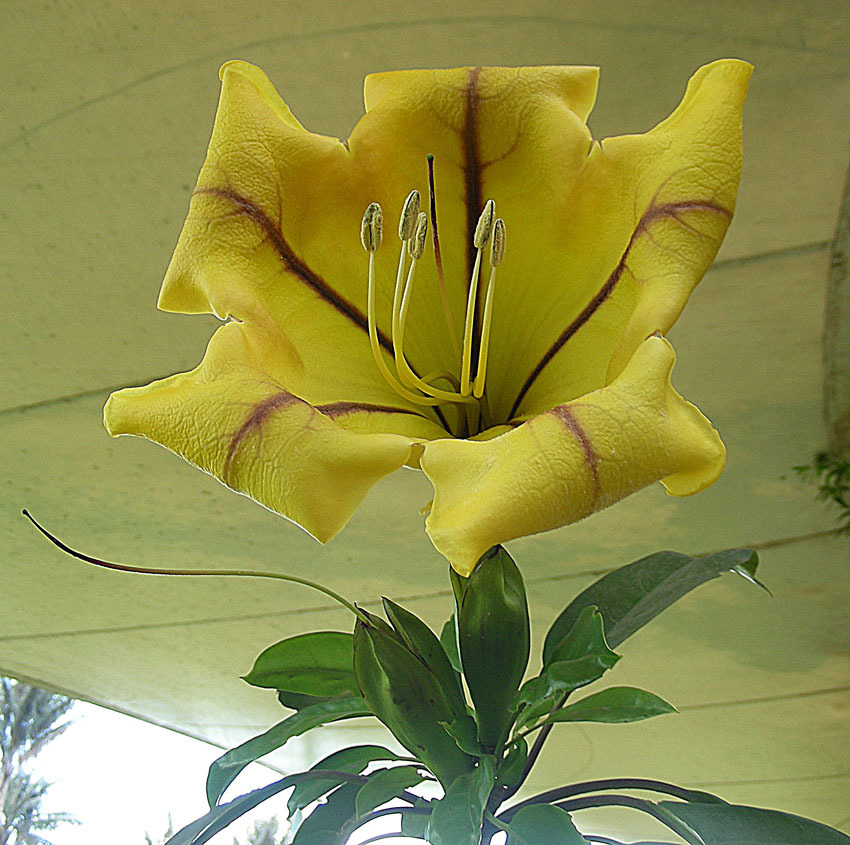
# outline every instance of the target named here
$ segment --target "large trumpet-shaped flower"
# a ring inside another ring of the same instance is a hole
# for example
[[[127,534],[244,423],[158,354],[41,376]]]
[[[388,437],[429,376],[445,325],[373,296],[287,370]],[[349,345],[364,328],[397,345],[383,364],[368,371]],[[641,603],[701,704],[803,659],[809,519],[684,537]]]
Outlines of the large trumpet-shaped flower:
[[[585,123],[595,98],[597,70],[585,67],[485,68],[381,73],[366,78],[366,113],[346,142],[310,133],[299,124],[260,69],[238,61],[225,64],[220,105],[205,164],[160,295],[160,309],[186,313],[212,312],[224,320],[197,369],[112,395],[104,411],[108,431],[151,438],[327,542],[344,526],[371,485],[403,465],[421,467],[435,488],[426,527],[436,547],[464,575],[493,544],[571,523],[659,479],[674,496],[695,493],[715,481],[724,463],[724,447],[708,420],[669,385],[674,353],[664,336],[714,257],[732,216],[741,162],[741,110],[751,67],[724,59],[699,69],[675,112],[648,133],[593,141]]]

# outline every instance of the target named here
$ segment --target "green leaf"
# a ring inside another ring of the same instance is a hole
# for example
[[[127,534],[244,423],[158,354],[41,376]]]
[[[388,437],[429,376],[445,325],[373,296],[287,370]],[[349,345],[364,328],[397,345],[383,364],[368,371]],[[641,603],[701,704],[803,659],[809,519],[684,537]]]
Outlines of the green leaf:
[[[423,813],[402,813],[401,818],[401,831],[404,836],[408,836],[414,838],[424,839],[430,816]],[[431,806],[431,801],[421,798],[415,802],[414,807],[423,808]]]
[[[184,827],[170,838],[165,845],[202,845],[231,823],[263,802],[298,782],[300,775],[295,774],[240,796],[223,805],[213,807],[208,813]]]
[[[758,561],[756,552],[749,549],[733,549],[701,557],[694,557],[670,551],[655,553],[605,575],[577,596],[557,618],[547,634],[543,649],[544,663],[548,663],[553,651],[561,642],[587,607],[592,605],[598,607],[604,619],[607,644],[614,648],[673,603],[696,587],[729,571],[743,571],[754,577]]]
[[[300,825],[293,840],[293,845],[345,845],[351,831],[350,827],[356,816],[355,801],[360,788],[360,784],[347,784],[340,787],[330,794],[326,803],[319,804]]]
[[[619,656],[612,653],[611,655],[592,655],[573,660],[554,662],[547,667],[541,675],[526,682],[519,691],[515,700],[518,705],[534,705],[551,697],[555,691],[571,691],[587,685],[598,679],[619,660]]]
[[[507,845],[587,845],[587,841],[573,825],[570,814],[556,806],[545,804],[537,804],[522,808],[513,817],[508,827]]]
[[[462,672],[457,641],[456,627],[454,614],[452,615],[443,626],[440,636],[440,641],[449,660],[454,670],[459,674]]]
[[[334,700],[335,696],[314,696],[284,691],[277,691],[277,697],[281,705],[289,709],[296,710],[300,710],[312,705]]]
[[[425,779],[418,766],[409,765],[381,770],[373,773],[368,782],[362,785],[356,797],[356,810],[358,818],[365,814],[396,797],[406,789],[419,783]]]
[[[427,767],[445,788],[456,776],[472,769],[475,761],[460,749],[441,723],[451,723],[465,708],[456,696],[453,680],[448,691],[443,688],[436,676],[417,654],[411,651],[395,630],[370,620],[368,626],[359,620],[355,626],[355,670],[359,685],[371,710],[390,730],[402,745]]]
[[[426,833],[428,841],[432,845],[479,845],[484,811],[494,782],[494,771],[492,757],[483,757],[475,769],[459,776],[452,782],[443,798],[434,802]]]
[[[739,805],[721,804],[696,804],[671,801],[661,801],[660,805],[696,830],[711,845],[849,845],[850,837],[826,825],[801,817],[776,811]]]
[[[454,718],[451,722],[439,722],[445,731],[454,739],[460,749],[471,756],[483,756],[484,752],[477,738],[478,729],[474,718],[467,714]]]
[[[610,648],[605,637],[605,629],[603,617],[596,606],[590,605],[582,610],[575,622],[566,635],[551,649],[545,662],[547,664],[564,661],[572,661],[589,656],[598,656],[612,661],[611,666],[619,657]]]
[[[513,787],[522,775],[528,756],[528,745],[525,739],[520,739],[509,747],[506,756],[498,763],[496,774],[496,782],[501,786],[507,788]]]
[[[304,708],[261,734],[230,750],[213,762],[208,773],[206,790],[210,807],[214,806],[227,788],[244,768],[252,762],[284,745],[291,738],[302,734],[313,728],[338,720],[372,715],[363,698],[336,699]]]
[[[350,633],[327,631],[293,636],[265,649],[256,660],[252,669],[243,679],[252,686],[323,698],[359,696],[353,669],[353,638]]]
[[[422,660],[433,672],[447,699],[458,714],[465,713],[466,706],[460,677],[452,665],[439,639],[424,622],[408,610],[384,597],[382,601],[387,617],[408,648]]]
[[[630,687],[611,687],[586,697],[552,714],[546,722],[567,722],[584,721],[606,723],[622,723],[638,721],[661,715],[677,712],[674,707],[653,693]]]
[[[375,745],[364,745],[345,748],[326,757],[311,767],[310,771],[327,770],[352,774],[360,774],[371,762],[379,760],[383,761],[398,760],[397,756],[384,747]],[[307,806],[347,780],[336,777],[330,777],[326,779],[304,779],[297,785],[288,799],[287,808],[289,815]]]
[[[512,719],[511,705],[527,667],[530,645],[529,617],[524,583],[516,564],[504,549],[497,546],[482,557],[467,582],[460,606],[456,610],[458,618],[458,641],[463,672],[475,709],[479,740],[485,748],[492,749],[505,737]]]

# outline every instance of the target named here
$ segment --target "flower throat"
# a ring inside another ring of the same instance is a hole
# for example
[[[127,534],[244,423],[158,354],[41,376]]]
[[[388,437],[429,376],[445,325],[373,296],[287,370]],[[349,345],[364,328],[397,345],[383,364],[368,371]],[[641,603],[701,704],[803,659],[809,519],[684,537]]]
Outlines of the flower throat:
[[[420,209],[419,191],[411,191],[402,208],[398,228],[401,245],[393,298],[391,332],[395,370],[394,374],[383,357],[379,341],[376,320],[374,255],[383,241],[383,214],[380,204],[373,202],[366,208],[361,225],[361,241],[369,257],[368,273],[367,316],[371,349],[378,368],[389,385],[403,398],[412,403],[425,406],[451,406],[458,409],[457,436],[471,436],[492,425],[484,391],[497,266],[502,261],[505,247],[505,225],[501,218],[495,219],[495,205],[492,199],[487,200],[479,218],[473,238],[476,254],[469,283],[462,346],[458,341],[452,320],[443,270],[437,226],[434,184],[433,156],[428,154],[430,215],[438,282],[449,337],[454,353],[460,364],[459,375],[449,371],[436,371],[420,377],[411,368],[404,354],[404,338],[416,267],[425,250],[429,225],[428,215]],[[478,346],[477,366],[472,373],[474,327],[482,258],[485,249],[488,253],[490,271]],[[435,386],[442,381],[449,389]]]

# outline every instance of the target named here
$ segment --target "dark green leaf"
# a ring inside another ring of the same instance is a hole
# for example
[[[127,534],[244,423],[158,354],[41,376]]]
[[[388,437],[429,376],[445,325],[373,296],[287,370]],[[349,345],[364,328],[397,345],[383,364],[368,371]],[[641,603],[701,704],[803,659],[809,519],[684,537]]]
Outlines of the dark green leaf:
[[[569,814],[558,807],[546,804],[537,804],[522,808],[511,819],[506,845],[588,845],[586,841],[575,827]]]
[[[547,664],[563,661],[572,661],[589,656],[599,656],[610,660],[612,665],[619,658],[610,648],[605,637],[605,629],[603,617],[596,606],[590,605],[582,610],[575,622],[566,635],[552,647],[545,662]]]
[[[322,703],[333,700],[336,696],[316,696],[306,695],[284,691],[278,691],[277,696],[279,701],[284,707],[295,710],[300,710],[312,705]]]
[[[431,845],[479,845],[484,810],[494,782],[494,772],[492,758],[484,757],[475,769],[457,777],[449,787],[444,797],[434,803],[427,829],[427,838]]]
[[[375,772],[369,776],[369,781],[360,788],[356,798],[356,810],[358,817],[362,817],[373,809],[395,798],[404,790],[421,782],[425,778],[418,767],[410,765],[385,769]]]
[[[260,654],[250,672],[242,679],[254,686],[323,698],[359,695],[353,670],[353,639],[350,633],[329,631],[304,634],[291,637],[269,647]]]
[[[850,836],[817,822],[797,816],[776,811],[739,805],[717,804],[697,804],[669,801],[664,801],[659,804],[691,826],[711,845],[849,845]]]
[[[484,753],[477,738],[477,725],[474,719],[466,713],[450,721],[440,723],[448,734],[454,739],[460,749],[472,756],[480,756]]]
[[[552,714],[546,722],[566,722],[585,721],[607,723],[621,723],[638,721],[656,716],[677,712],[674,707],[654,694],[640,689],[629,687],[612,687],[586,697]]]
[[[454,614],[443,626],[440,636],[440,641],[452,666],[457,673],[461,673],[460,655],[458,650],[457,639]]]
[[[520,778],[526,764],[528,753],[528,745],[525,739],[520,739],[510,746],[507,753],[497,767],[496,780],[499,785],[506,788],[513,787]]]
[[[517,694],[516,701],[517,705],[533,706],[546,699],[550,699],[554,692],[572,691],[587,685],[598,679],[619,660],[619,656],[612,653],[608,655],[592,655],[573,660],[554,662],[547,666],[541,675],[526,682]]]
[[[422,813],[410,813],[401,815],[401,830],[403,835],[415,838],[424,839],[429,819],[429,815]],[[414,806],[421,808],[430,807],[431,801],[421,798],[417,800]]]
[[[458,641],[464,677],[475,707],[479,741],[486,749],[494,748],[504,738],[512,718],[511,704],[527,667],[530,644],[529,616],[523,579],[515,563],[503,548],[496,546],[481,558],[467,582],[458,614]]]
[[[264,733],[226,752],[210,766],[207,779],[207,797],[211,807],[215,805],[229,785],[247,765],[283,745],[291,738],[302,734],[315,727],[342,719],[372,715],[362,698],[341,698],[304,708],[276,725]]]
[[[474,761],[460,749],[441,723],[451,723],[458,715],[459,701],[449,689],[450,700],[433,672],[403,642],[395,631],[379,625],[365,624],[358,620],[355,626],[355,670],[359,685],[372,712],[389,728],[396,738],[446,786],[458,775],[472,769]]]
[[[383,605],[388,618],[408,648],[422,660],[431,669],[444,692],[446,698],[458,714],[465,712],[466,704],[463,695],[461,680],[451,663],[439,639],[423,621],[406,609],[384,597]]]
[[[202,845],[231,823],[269,798],[297,783],[300,775],[291,775],[273,783],[240,796],[226,804],[214,807],[206,814],[183,828],[168,840],[166,845]]]
[[[614,648],[673,603],[696,587],[728,571],[738,571],[739,566],[753,577],[758,561],[757,552],[747,549],[735,549],[700,557],[694,557],[670,551],[655,553],[605,575],[577,596],[555,621],[547,635],[544,645],[544,663],[548,663],[553,652],[588,606],[597,606],[604,619],[606,638],[609,646]]]
[[[376,745],[364,745],[345,748],[326,757],[311,767],[310,771],[327,770],[352,774],[360,774],[370,762],[379,761],[399,760],[397,756],[387,749]],[[326,779],[304,779],[294,789],[287,802],[288,814],[292,815],[296,810],[302,809],[347,780],[336,777],[330,777]]]
[[[293,845],[345,845],[351,831],[350,827],[356,816],[355,801],[360,788],[360,784],[348,784],[340,787],[330,794],[326,803],[318,805],[299,827],[293,841]]]

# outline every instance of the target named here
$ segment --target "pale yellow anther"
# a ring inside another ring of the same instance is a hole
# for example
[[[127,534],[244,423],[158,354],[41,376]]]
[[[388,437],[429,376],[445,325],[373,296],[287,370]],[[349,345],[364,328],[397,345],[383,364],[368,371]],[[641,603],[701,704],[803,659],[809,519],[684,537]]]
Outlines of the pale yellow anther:
[[[490,237],[493,226],[495,207],[494,201],[490,198],[486,203],[477,223],[473,239],[474,246],[478,249],[483,249]]]
[[[413,235],[420,207],[420,196],[418,191],[414,190],[407,197],[403,206],[399,222],[398,234],[401,240],[406,241]]]
[[[488,283],[481,333],[477,369],[472,391],[474,398],[479,399],[483,397],[489,347],[495,286],[496,268],[503,258],[505,247],[505,226],[503,220],[500,218],[495,221],[490,252],[491,271]]]
[[[498,266],[501,262],[504,256],[505,246],[505,225],[503,219],[499,218],[494,222],[493,237],[490,252],[490,263],[492,267]]]
[[[415,224],[412,236],[408,241],[408,251],[413,260],[419,260],[424,253],[428,229],[428,222],[427,215],[423,212],[419,212]]]
[[[361,241],[365,250],[370,253],[376,251],[381,245],[383,233],[383,218],[381,206],[378,203],[374,202],[369,205],[364,213],[361,225]]]

